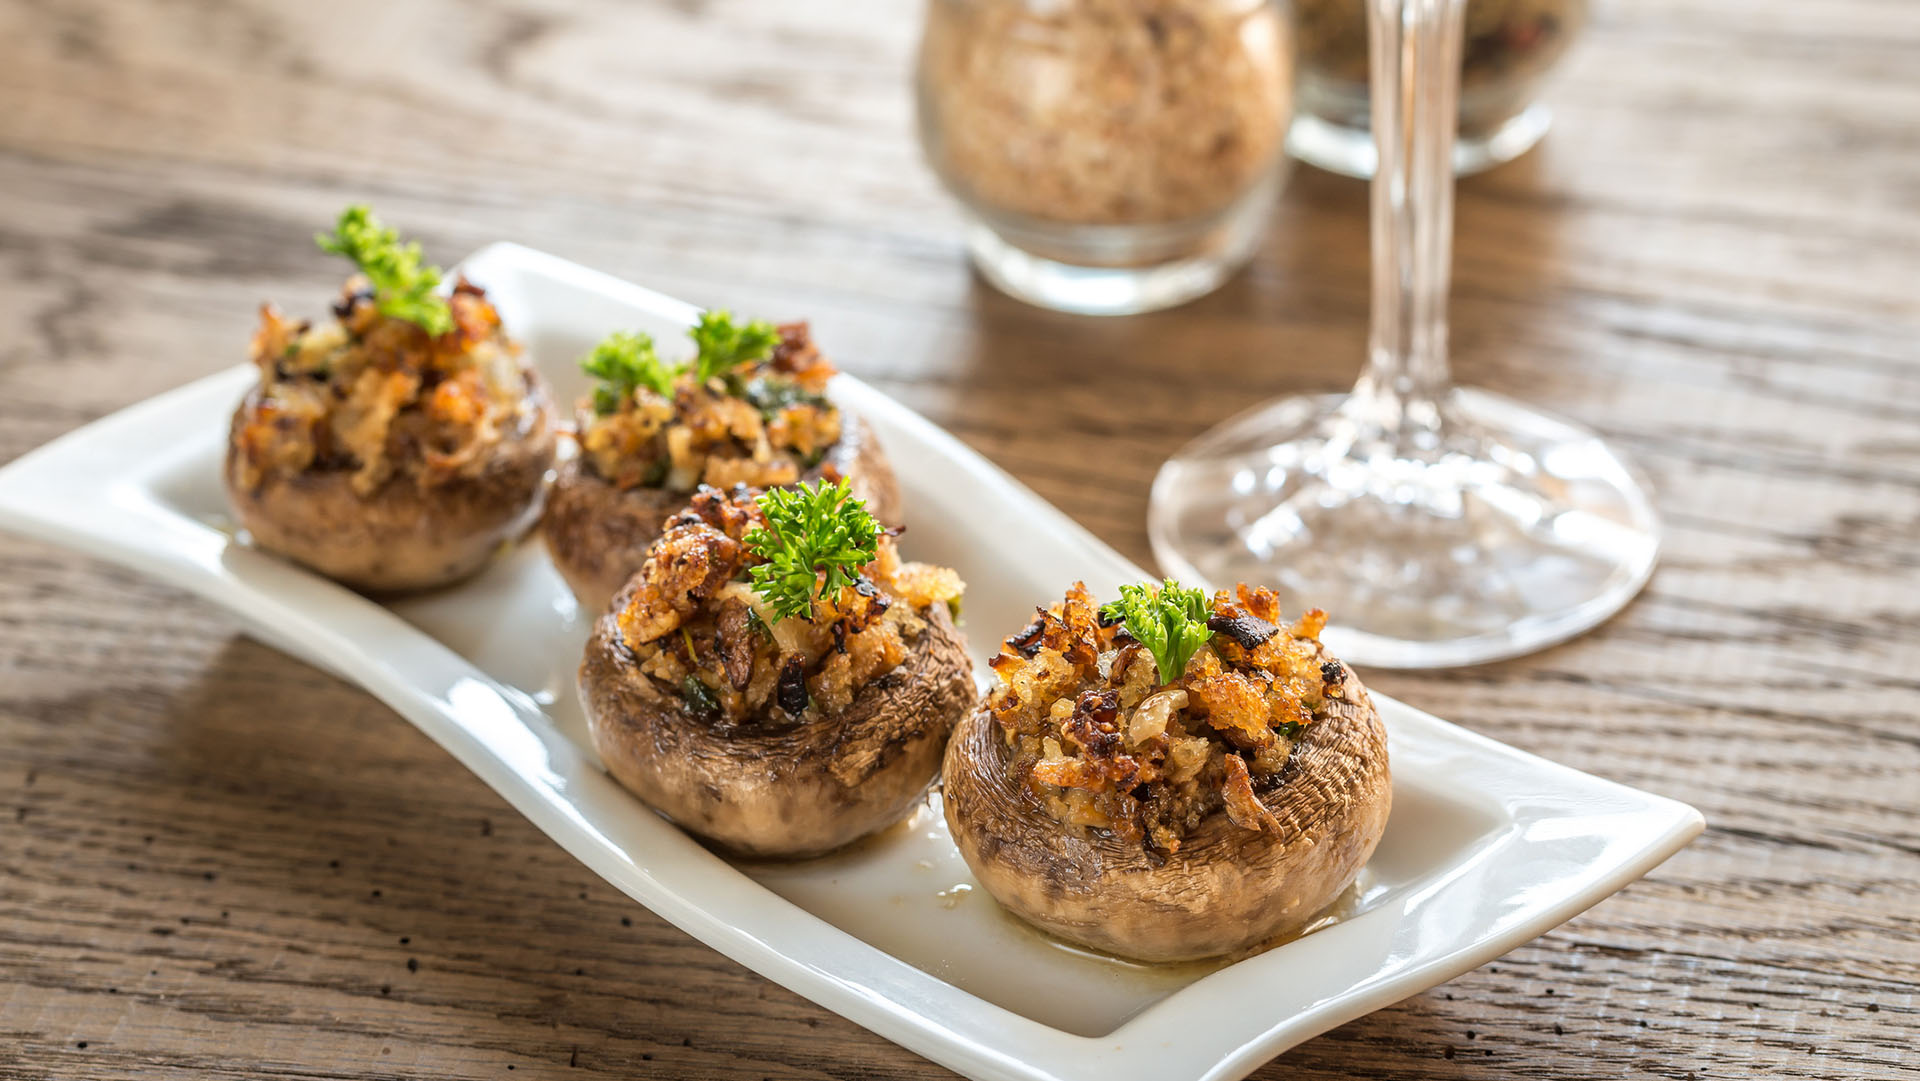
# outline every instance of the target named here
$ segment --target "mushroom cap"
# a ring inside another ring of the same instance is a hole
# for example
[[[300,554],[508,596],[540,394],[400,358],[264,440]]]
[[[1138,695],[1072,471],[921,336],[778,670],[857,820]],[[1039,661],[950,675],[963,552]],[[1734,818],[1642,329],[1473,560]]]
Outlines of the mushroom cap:
[[[636,583],[629,583],[595,624],[579,674],[579,690],[595,748],[618,782],[687,830],[748,856],[800,858],[825,853],[893,824],[908,813],[935,780],[952,727],[975,701],[970,661],[945,606],[937,605],[926,615],[927,627],[898,667],[863,686],[845,711],[783,726],[720,727],[694,715],[678,693],[664,689],[639,670],[618,629],[617,617]]]
[[[509,542],[526,533],[541,515],[547,474],[555,456],[556,442],[552,412],[543,381],[528,371],[527,392],[531,409],[520,431],[506,434],[488,450],[482,468],[423,487],[405,476],[394,476],[368,496],[353,490],[350,471],[309,469],[294,474],[270,473],[250,488],[240,481],[238,441],[230,435],[223,476],[231,507],[257,546],[287,557],[355,589],[376,593],[422,590],[452,583],[477,573]],[[234,413],[230,432],[236,434],[262,392],[257,385]]]
[[[542,532],[553,562],[585,611],[595,614],[605,611],[613,596],[644,563],[647,549],[660,534],[665,520],[686,505],[691,494],[647,487],[620,489],[584,467],[577,455],[561,465],[542,522]],[[827,452],[821,463],[800,479],[816,480],[829,465],[849,479],[854,497],[866,500],[869,512],[885,526],[900,525],[900,497],[895,476],[874,432],[864,420],[849,414],[841,438]]]
[[[1222,810],[1209,814],[1170,857],[1151,853],[1141,844],[1124,844],[1110,831],[1060,824],[1025,785],[1008,776],[1010,750],[999,726],[984,707],[971,713],[956,730],[945,757],[943,795],[951,835],[977,879],[1003,906],[1053,935],[1107,952],[1147,961],[1193,960],[1230,953],[1301,929],[1349,885],[1372,853],[1384,830],[1392,800],[1385,731],[1360,681],[1343,665],[1342,698],[1329,700],[1328,715],[1303,730],[1282,770],[1257,796],[1283,826],[1279,833],[1237,827]]]

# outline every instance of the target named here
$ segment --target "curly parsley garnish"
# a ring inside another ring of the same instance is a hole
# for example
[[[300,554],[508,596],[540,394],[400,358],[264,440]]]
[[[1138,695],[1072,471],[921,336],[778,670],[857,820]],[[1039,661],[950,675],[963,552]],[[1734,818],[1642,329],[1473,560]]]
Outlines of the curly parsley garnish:
[[[646,387],[663,397],[671,397],[675,372],[658,357],[653,340],[647,333],[622,331],[613,333],[596,345],[590,354],[579,363],[584,373],[600,381],[594,390],[593,402],[596,413],[604,417],[618,411],[622,402],[631,397],[636,388]]]
[[[1180,678],[1193,654],[1210,639],[1212,632],[1207,625],[1209,609],[1206,593],[1199,589],[1185,589],[1169,577],[1161,586],[1129,584],[1120,586],[1121,598],[1102,607],[1101,614],[1108,619],[1121,621],[1129,634],[1147,648],[1155,661],[1160,684],[1166,684]]]
[[[727,310],[703,312],[698,322],[689,332],[699,351],[691,363],[696,382],[703,384],[713,378],[724,376],[743,365],[766,359],[779,341],[779,334],[773,325],[763,320],[754,320],[739,326]]]
[[[849,482],[844,478],[832,484],[822,482],[769,490],[757,500],[767,524],[749,531],[743,539],[749,550],[766,561],[749,569],[754,590],[765,599],[777,620],[808,615],[814,596],[829,596],[856,582],[860,569],[876,557],[880,526],[866,509],[864,501],[852,497]]]
[[[603,416],[616,412],[638,387],[646,387],[664,398],[672,398],[674,381],[689,373],[698,385],[715,378],[729,378],[741,366],[765,360],[779,340],[777,328],[759,319],[739,326],[728,311],[706,311],[688,332],[698,348],[695,356],[676,365],[660,360],[650,335],[634,332],[614,332],[580,362],[583,371],[601,382],[594,390],[594,411]],[[799,401],[822,403],[826,399],[794,387],[782,397],[761,379],[744,388],[730,378],[729,391],[748,400],[763,411]]]
[[[353,204],[343,210],[332,234],[320,233],[314,237],[322,251],[346,257],[355,263],[374,289],[377,309],[386,316],[416,324],[434,336],[454,329],[448,301],[435,292],[442,279],[439,268],[423,263],[418,242],[401,244],[395,231],[382,225],[365,204]]]

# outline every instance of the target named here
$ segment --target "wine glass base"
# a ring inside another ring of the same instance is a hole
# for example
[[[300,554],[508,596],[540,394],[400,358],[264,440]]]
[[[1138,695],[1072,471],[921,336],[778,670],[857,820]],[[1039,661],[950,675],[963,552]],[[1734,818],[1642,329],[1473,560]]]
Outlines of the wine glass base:
[[[1659,521],[1636,471],[1589,431],[1490,393],[1456,388],[1442,403],[1442,423],[1408,438],[1367,414],[1368,400],[1343,395],[1285,398],[1259,407],[1199,437],[1161,467],[1152,489],[1148,531],[1156,558],[1169,575],[1219,588],[1242,581],[1275,588],[1290,613],[1319,606],[1332,614],[1324,638],[1332,652],[1363,667],[1428,668],[1475,664],[1524,654],[1572,637],[1604,621],[1637,594],[1652,573],[1658,545]]]
[[[1365,127],[1350,127],[1304,111],[1296,116],[1289,129],[1286,149],[1295,158],[1333,173],[1363,179],[1372,178],[1377,165],[1377,153],[1371,132]],[[1473,175],[1517,158],[1539,143],[1552,124],[1551,110],[1536,102],[1488,132],[1458,134],[1452,150],[1455,176]]]

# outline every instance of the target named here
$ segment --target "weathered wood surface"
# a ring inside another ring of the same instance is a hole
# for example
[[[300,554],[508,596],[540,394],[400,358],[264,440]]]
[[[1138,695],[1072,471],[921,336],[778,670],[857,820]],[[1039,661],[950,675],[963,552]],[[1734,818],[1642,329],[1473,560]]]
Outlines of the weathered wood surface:
[[[1263,1070],[1270,1078],[1889,1078],[1920,1068],[1920,416],[1920,7],[1898,0],[1607,3],[1553,95],[1562,124],[1538,153],[1461,187],[1454,320],[1460,377],[1590,421],[1647,468],[1669,524],[1665,562],[1644,598],[1587,639],[1524,660],[1450,674],[1373,676],[1378,688],[1531,751],[1701,806],[1710,832],[1644,882],[1501,961],[1312,1041]],[[1254,266],[1218,295],[1176,312],[1115,323],[1050,316],[994,295],[965,270],[950,208],[918,162],[903,85],[918,11],[893,2],[470,3],[4,0],[0,19],[0,462],[123,405],[237,361],[258,299],[318,306],[338,272],[302,239],[349,198],[368,198],[447,257],[498,237],[523,240],[703,302],[808,316],[842,362],[950,428],[1129,554],[1144,558],[1145,486],[1158,460],[1206,425],[1266,395],[1348,383],[1363,344],[1365,192],[1359,185],[1302,169]],[[0,537],[0,1077],[933,1077],[942,1071],[720,958],[600,884],[428,741],[365,695],[242,637],[226,615],[133,575],[36,543]]]

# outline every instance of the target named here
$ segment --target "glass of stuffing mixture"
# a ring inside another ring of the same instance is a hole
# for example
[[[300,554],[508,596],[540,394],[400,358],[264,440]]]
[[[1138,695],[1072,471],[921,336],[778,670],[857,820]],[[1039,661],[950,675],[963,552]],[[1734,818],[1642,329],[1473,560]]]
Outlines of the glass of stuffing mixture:
[[[1045,307],[1092,314],[1123,314],[1167,307],[1205,294],[1245,262],[1256,246],[1288,165],[1282,146],[1291,115],[1293,60],[1288,12],[1273,0],[931,0],[919,54],[916,89],[921,140],[929,164],[968,212],[968,246],[983,276],[1011,295]]]
[[[1473,174],[1517,157],[1533,147],[1547,132],[1552,114],[1536,97],[1542,85],[1587,21],[1589,0],[1467,0],[1458,105],[1458,136],[1453,150],[1456,175]],[[1367,0],[1294,0],[1299,53],[1299,109],[1288,138],[1288,149],[1295,157],[1331,171],[1357,177],[1372,176],[1376,160],[1369,122]]]

